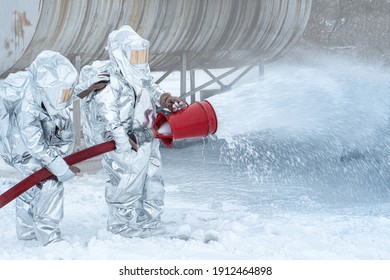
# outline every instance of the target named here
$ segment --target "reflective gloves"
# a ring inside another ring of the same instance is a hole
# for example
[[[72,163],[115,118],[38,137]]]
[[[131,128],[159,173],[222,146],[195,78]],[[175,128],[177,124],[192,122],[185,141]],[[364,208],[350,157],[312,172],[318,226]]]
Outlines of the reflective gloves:
[[[125,133],[123,127],[116,127],[111,133],[115,142],[116,146],[115,152],[118,153],[122,153],[128,151],[130,152],[132,148],[128,135]]]
[[[48,165],[47,164],[47,169],[53,174],[56,176],[59,182],[64,182],[73,178],[76,174],[80,172],[80,169],[74,166],[69,166],[62,157],[58,156]]]

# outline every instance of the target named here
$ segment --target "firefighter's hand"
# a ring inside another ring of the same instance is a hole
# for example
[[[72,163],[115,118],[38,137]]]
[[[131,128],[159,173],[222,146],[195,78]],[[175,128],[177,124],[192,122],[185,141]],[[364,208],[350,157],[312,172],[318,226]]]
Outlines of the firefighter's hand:
[[[61,156],[57,156],[51,163],[46,166],[46,167],[52,174],[56,176],[59,182],[64,182],[71,179],[75,176],[76,173],[71,170],[71,166],[69,166]],[[75,167],[75,168],[79,169],[76,167]]]
[[[89,91],[101,90],[106,87],[107,83],[108,82],[97,82],[99,83],[95,83],[91,85],[89,89],[91,90]]]
[[[107,72],[102,72],[95,76],[94,81],[90,88],[93,90],[99,90],[103,89],[109,82],[110,80],[110,74]]]
[[[132,151],[133,149],[136,153],[138,150],[138,146],[130,137],[129,140],[130,144],[132,148]]]
[[[110,74],[107,72],[101,72],[91,79],[89,82],[92,83],[89,87],[77,95],[80,99],[82,99],[89,95],[90,93],[94,91],[98,91],[104,89],[109,82],[110,80]]]
[[[78,167],[74,166],[69,166],[69,168],[73,173],[77,174],[81,172],[81,171]]]
[[[162,94],[160,98],[160,103],[163,108],[167,108],[168,109],[172,112],[175,112],[180,110],[186,107],[186,103],[182,101],[179,97],[173,96],[168,92],[166,92]]]

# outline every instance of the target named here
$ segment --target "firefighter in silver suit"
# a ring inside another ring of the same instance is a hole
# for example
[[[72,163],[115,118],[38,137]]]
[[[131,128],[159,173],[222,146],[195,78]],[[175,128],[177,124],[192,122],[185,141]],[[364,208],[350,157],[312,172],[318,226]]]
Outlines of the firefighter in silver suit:
[[[160,222],[164,206],[164,184],[161,174],[161,158],[159,148],[159,141],[154,138],[152,126],[156,116],[157,108],[166,108],[170,110],[179,110],[183,104],[179,98],[161,90],[159,86],[152,81],[148,61],[149,42],[141,37],[129,26],[124,26],[109,35],[107,47],[110,59],[106,61],[98,61],[86,66],[81,70],[79,83],[75,88],[74,94],[82,99],[81,106],[84,136],[87,146],[94,145],[114,139],[117,150],[103,155],[102,165],[108,177],[106,187],[105,196],[108,207],[108,231],[127,237],[143,237],[160,232],[163,228]]]
[[[25,178],[44,166],[56,176],[31,188],[16,199],[16,215],[17,237],[22,240],[30,240],[37,239],[42,246],[53,242],[62,240],[59,225],[63,217],[63,182],[73,178],[79,169],[66,163],[62,158],[72,152],[74,141],[74,137],[69,109],[72,97],[72,88],[77,79],[77,71],[69,61],[57,52],[43,50],[26,70],[9,75],[4,82],[2,93],[4,108],[1,119],[2,156],[6,163],[15,167]]]

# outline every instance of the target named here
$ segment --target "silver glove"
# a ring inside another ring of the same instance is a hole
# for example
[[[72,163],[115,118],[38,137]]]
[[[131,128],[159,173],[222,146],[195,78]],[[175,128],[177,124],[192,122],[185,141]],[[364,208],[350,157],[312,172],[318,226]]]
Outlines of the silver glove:
[[[70,170],[68,165],[62,157],[59,156],[54,159],[55,160],[48,165],[47,164],[47,169],[53,174],[57,177],[58,181],[63,182],[64,182],[71,179],[75,176],[75,173]]]

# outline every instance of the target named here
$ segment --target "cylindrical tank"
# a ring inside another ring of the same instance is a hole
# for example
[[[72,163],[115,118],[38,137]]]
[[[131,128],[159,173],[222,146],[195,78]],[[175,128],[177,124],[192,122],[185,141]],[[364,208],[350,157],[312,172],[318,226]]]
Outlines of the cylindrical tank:
[[[274,60],[286,53],[301,36],[307,23],[311,7],[311,0],[104,0],[79,1],[75,0],[0,0],[1,5],[0,18],[0,42],[3,46],[0,50],[0,75],[23,69],[43,50],[48,49],[58,51],[72,60],[79,54],[82,66],[96,59],[106,59],[107,55],[104,49],[108,35],[112,31],[125,24],[132,26],[140,35],[151,42],[150,57],[151,68],[156,71],[175,70],[180,68],[179,57],[185,51],[188,55],[189,69],[204,68],[221,68],[248,64],[261,56],[266,62]]]

